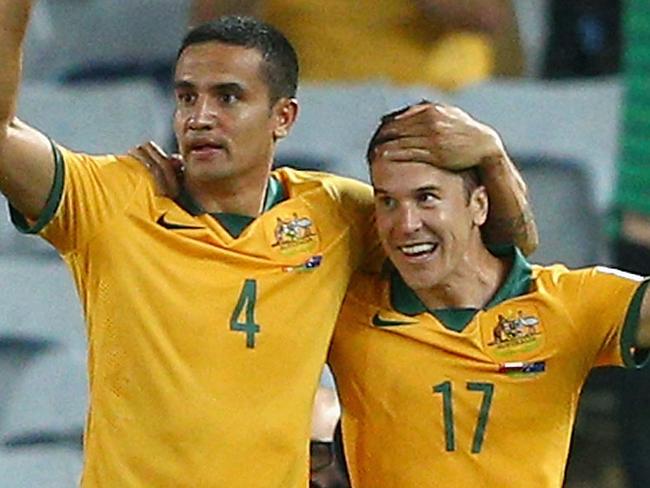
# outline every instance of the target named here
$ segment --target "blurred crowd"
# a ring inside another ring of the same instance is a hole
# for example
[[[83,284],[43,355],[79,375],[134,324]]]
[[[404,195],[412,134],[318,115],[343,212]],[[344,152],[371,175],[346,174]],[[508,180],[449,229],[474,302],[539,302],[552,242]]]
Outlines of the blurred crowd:
[[[355,81],[381,78],[396,84],[423,84],[451,91],[491,77],[532,75],[550,79],[606,75],[619,72],[621,48],[621,2],[617,0],[574,0],[567,2],[556,0],[529,1],[525,0],[358,0],[336,0],[328,2],[326,10],[318,0],[253,0],[245,1],[195,0],[192,5],[191,22],[198,23],[220,15],[243,14],[260,16],[282,30],[296,46],[300,56],[304,81]],[[545,22],[535,24],[535,17],[543,17]]]

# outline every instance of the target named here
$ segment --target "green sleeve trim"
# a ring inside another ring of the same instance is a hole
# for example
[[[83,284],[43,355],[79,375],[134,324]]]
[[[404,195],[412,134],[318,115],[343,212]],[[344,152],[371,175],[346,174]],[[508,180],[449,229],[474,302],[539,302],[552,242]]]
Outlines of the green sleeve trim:
[[[43,210],[35,223],[32,226],[25,217],[9,203],[9,207],[11,220],[19,232],[26,234],[37,234],[51,221],[54,216],[62,198],[63,192],[65,172],[63,156],[52,140],[50,141],[53,153],[55,168],[53,183],[45,206]]]
[[[631,368],[639,369],[645,366],[648,361],[650,350],[646,349],[635,349],[635,340],[639,325],[641,306],[646,289],[650,283],[650,280],[645,280],[637,289],[628,308],[621,336],[621,349],[623,360],[625,366]]]

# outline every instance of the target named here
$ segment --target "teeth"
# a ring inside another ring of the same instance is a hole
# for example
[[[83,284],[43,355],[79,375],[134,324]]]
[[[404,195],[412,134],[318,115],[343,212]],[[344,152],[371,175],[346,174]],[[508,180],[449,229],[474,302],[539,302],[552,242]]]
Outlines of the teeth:
[[[429,243],[424,243],[422,244],[418,244],[407,246],[400,247],[400,250],[404,253],[408,255],[414,255],[428,252],[432,252],[435,249],[436,245]]]

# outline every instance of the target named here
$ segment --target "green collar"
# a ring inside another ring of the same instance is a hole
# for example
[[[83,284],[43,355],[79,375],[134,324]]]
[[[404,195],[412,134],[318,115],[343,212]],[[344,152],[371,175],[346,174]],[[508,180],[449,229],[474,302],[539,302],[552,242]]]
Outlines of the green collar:
[[[232,237],[238,238],[248,225],[256,219],[249,216],[237,214],[221,212],[209,213],[213,217],[225,228]],[[286,197],[283,186],[275,177],[271,176],[267,188],[263,210],[264,213],[269,210],[286,199]],[[194,216],[202,215],[207,213],[190,194],[185,188],[182,188],[176,202],[185,210],[189,213]]]
[[[448,328],[460,332],[472,319],[478,311],[477,309],[440,309],[430,310],[422,303],[413,290],[408,287],[396,270],[392,269],[390,276],[390,298],[391,304],[395,310],[405,315],[413,316],[428,312],[432,314]],[[501,287],[484,308],[486,309],[493,307],[509,299],[529,292],[532,278],[532,268],[519,249],[513,246],[501,246],[490,248],[492,254],[499,257],[512,257],[512,266],[507,278]]]

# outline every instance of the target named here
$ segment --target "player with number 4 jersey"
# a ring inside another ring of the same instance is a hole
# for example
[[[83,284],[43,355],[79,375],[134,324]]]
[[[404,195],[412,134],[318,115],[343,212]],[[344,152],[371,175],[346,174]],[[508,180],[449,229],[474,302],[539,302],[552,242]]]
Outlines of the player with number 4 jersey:
[[[125,476],[138,481],[132,486],[167,486],[172,479],[179,487],[191,467],[192,486],[274,486],[303,487],[312,402],[338,311],[352,271],[360,266],[362,243],[372,242],[371,193],[366,185],[339,177],[280,169],[272,175],[266,197],[265,212],[257,219],[202,212],[186,193],[175,201],[157,195],[147,170],[134,158],[96,157],[77,154],[54,145],[57,162],[55,184],[46,211],[32,228],[14,211],[15,222],[27,232],[39,232],[59,250],[72,270],[86,312],[89,342],[89,367],[92,398],[87,428],[85,486],[128,486]],[[137,463],[141,457],[156,465],[154,471],[121,466],[127,459]],[[205,462],[207,452],[215,464]]]

